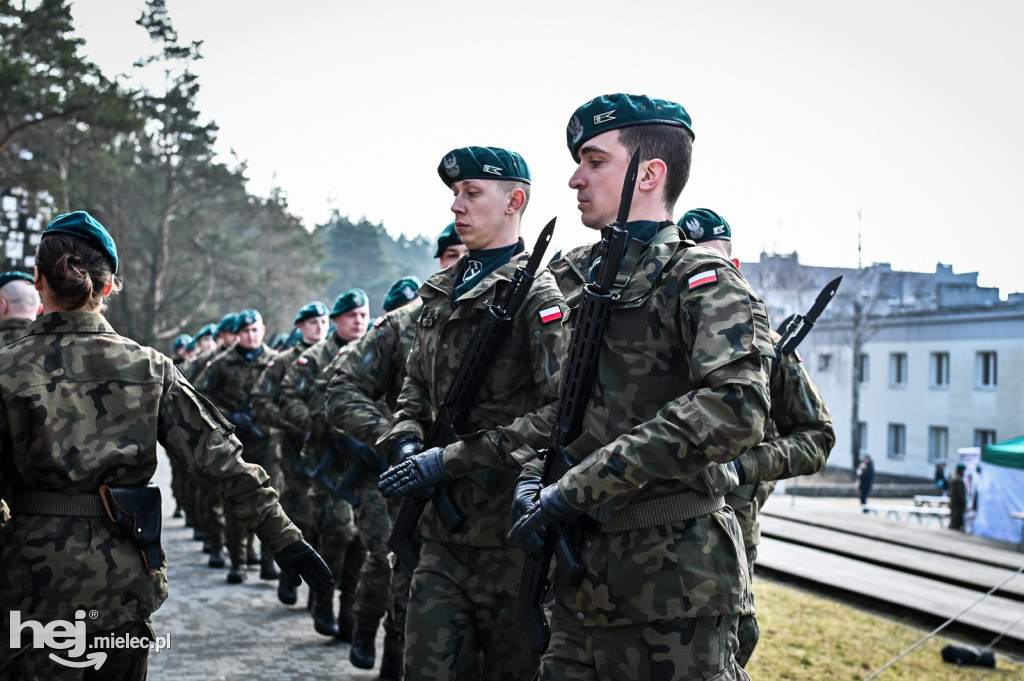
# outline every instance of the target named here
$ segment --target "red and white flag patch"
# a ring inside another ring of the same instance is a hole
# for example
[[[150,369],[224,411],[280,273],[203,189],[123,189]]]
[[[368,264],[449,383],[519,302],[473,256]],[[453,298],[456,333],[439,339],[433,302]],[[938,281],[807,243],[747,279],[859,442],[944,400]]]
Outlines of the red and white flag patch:
[[[540,311],[539,314],[541,322],[545,324],[554,321],[561,320],[563,316],[561,310],[557,305]]]
[[[688,289],[692,290],[697,287],[718,282],[717,281],[717,270],[710,270],[693,276],[688,281]]]

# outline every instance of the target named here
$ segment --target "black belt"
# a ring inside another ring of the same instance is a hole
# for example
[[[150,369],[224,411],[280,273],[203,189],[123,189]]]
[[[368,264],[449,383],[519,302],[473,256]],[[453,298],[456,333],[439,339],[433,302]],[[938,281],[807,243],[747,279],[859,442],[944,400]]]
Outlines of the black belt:
[[[105,513],[99,494],[71,494],[56,492],[48,492],[32,491],[15,493],[9,502],[11,508],[12,516],[21,515],[34,515],[64,517],[106,517]]]

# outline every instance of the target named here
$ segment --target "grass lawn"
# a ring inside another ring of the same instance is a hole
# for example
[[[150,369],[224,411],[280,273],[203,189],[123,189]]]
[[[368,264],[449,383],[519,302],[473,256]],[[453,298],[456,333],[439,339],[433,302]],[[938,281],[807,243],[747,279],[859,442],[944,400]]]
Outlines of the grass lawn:
[[[761,634],[759,643],[747,668],[752,681],[863,681],[924,637],[930,630],[864,611],[758,575],[755,579],[755,595]],[[1024,677],[1024,666],[997,654],[996,669],[960,666],[943,662],[939,651],[947,644],[961,642],[944,638],[945,629],[879,675],[877,681],[1021,681]]]

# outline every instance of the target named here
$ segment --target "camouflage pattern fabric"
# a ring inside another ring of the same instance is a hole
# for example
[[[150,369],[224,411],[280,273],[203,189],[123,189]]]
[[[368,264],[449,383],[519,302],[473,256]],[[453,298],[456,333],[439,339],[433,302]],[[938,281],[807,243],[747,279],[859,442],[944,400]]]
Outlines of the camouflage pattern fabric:
[[[610,679],[642,679],[646,681],[750,681],[748,677],[733,658],[732,651],[736,649],[736,617],[694,618],[673,622],[650,622],[612,627],[591,627],[580,623],[573,613],[560,604],[555,606],[552,618],[552,636],[550,644],[543,656],[539,678],[543,681],[604,681]]]
[[[736,459],[744,469],[745,484],[726,496],[727,503],[734,508],[741,528],[750,572],[752,577],[760,538],[759,511],[778,480],[815,473],[823,468],[835,443],[835,437],[830,414],[819,392],[804,369],[799,354],[794,352],[778,359],[770,376],[771,425],[763,443]],[[736,657],[741,666],[746,666],[758,642],[760,630],[754,614],[741,616],[738,630],[739,648]],[[777,344],[781,337],[773,330],[771,339]]]
[[[416,321],[422,308],[422,301],[418,299],[379,318],[363,338],[349,345],[333,364],[326,400],[326,414],[331,425],[372,446],[389,427],[405,374],[406,360],[416,332]],[[370,471],[360,483],[358,492],[361,503],[356,510],[356,523],[368,551],[368,557],[360,578],[360,592],[357,596],[357,626],[376,628],[381,613],[387,613],[384,625],[388,642],[395,645],[404,640],[405,613],[407,609],[409,574],[400,564],[391,567],[386,542],[390,534],[391,522],[399,507],[397,502],[385,503],[376,486],[378,472]]]
[[[0,347],[8,345],[23,336],[27,328],[30,324],[32,320],[21,318],[9,318],[11,319],[0,320]]]
[[[429,504],[418,527],[424,540],[420,563],[413,574],[406,621],[406,679],[476,678],[530,679],[538,661],[514,616],[516,591],[523,564],[522,552],[507,543],[514,482],[523,458],[529,458],[547,439],[556,396],[560,364],[567,339],[565,302],[550,273],[539,272],[478,394],[467,419],[473,431],[444,450],[444,466],[456,478],[450,494],[467,519],[461,529],[449,534]],[[529,255],[523,252],[477,282],[473,288],[454,301],[454,280],[467,259],[430,277],[420,290],[423,306],[407,364],[407,376],[397,403],[393,427],[381,440],[382,449],[390,451],[393,439],[404,432],[425,436],[454,377],[471,336],[486,305],[500,299],[517,267],[524,265]],[[541,311],[554,310],[551,321],[542,321]]]
[[[217,409],[181,377],[169,358],[158,352],[117,335],[100,313],[57,312],[41,316],[29,327],[28,335],[0,352],[0,496],[10,498],[13,492],[33,490],[71,494],[97,494],[100,484],[116,486],[147,485],[157,468],[157,442],[195,474],[209,481],[232,512],[275,553],[302,536],[285,515],[264,470],[241,461],[241,444]],[[23,618],[41,621],[73,620],[76,609],[97,610],[99,617],[84,620],[88,633],[117,628],[132,622],[144,622],[168,595],[165,569],[145,570],[137,547],[100,519],[23,515],[15,514],[0,536],[0,604],[5,612],[21,611]],[[8,641],[8,620],[4,618],[0,637]]]
[[[506,546],[514,481],[524,461],[534,458],[547,439],[554,410],[560,366],[568,339],[567,306],[551,275],[539,272],[506,340],[478,394],[467,419],[472,430],[444,450],[444,466],[457,479],[451,488],[452,497],[468,519],[461,529],[450,535],[434,514],[433,505],[429,505],[419,526],[424,537],[456,544],[493,547]],[[390,451],[397,436],[408,432],[424,438],[437,414],[438,405],[445,398],[481,313],[503,294],[516,268],[525,264],[529,254],[523,253],[488,275],[456,301],[452,298],[457,271],[467,265],[467,259],[430,277],[420,290],[424,307],[418,319],[418,329],[407,362],[407,374],[394,415],[394,425],[380,440],[383,451]],[[540,312],[553,309],[559,311],[554,321],[542,322]]]
[[[648,246],[632,245],[637,264],[625,271],[599,361],[598,376],[585,413],[583,438],[600,444],[556,483],[569,504],[587,513],[622,508],[639,501],[689,493],[714,464],[725,464],[760,443],[768,424],[768,363],[774,355],[765,306],[733,265],[709,249],[695,247],[674,224],[662,227]],[[691,656],[716,644],[692,633],[709,626],[689,619],[716,621],[753,612],[752,597],[740,531],[732,510],[727,507],[709,514],[632,531],[603,534],[581,522],[581,556],[588,569],[582,584],[575,590],[556,577],[553,585],[558,607],[571,614],[554,622],[569,620],[601,637],[626,626],[648,624],[664,632],[661,642],[673,641],[664,654]],[[572,306],[577,303],[597,251],[596,246],[576,248],[549,267]],[[546,657],[541,676],[568,678],[567,661]],[[684,678],[688,671],[676,668],[667,678]],[[727,661],[722,678],[732,678]],[[587,664],[592,667],[599,663],[595,656]]]

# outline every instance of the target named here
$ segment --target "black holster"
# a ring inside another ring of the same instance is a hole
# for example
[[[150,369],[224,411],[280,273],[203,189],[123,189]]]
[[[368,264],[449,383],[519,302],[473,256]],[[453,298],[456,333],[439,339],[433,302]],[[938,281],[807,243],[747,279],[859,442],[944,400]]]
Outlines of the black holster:
[[[115,487],[101,485],[99,489],[100,498],[109,518],[139,549],[144,565],[149,569],[158,569],[165,566],[166,562],[160,543],[162,520],[162,508],[160,488],[155,486]]]

